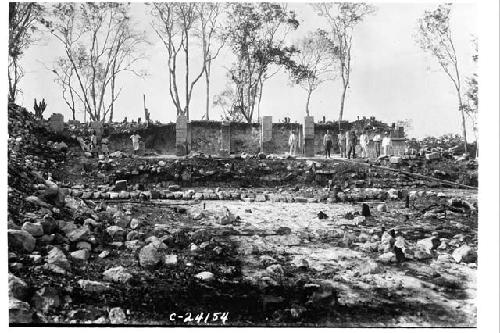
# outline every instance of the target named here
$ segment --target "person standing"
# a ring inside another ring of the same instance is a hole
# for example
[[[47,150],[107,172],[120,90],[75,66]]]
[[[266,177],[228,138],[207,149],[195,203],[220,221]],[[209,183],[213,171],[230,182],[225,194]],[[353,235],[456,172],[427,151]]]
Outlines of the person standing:
[[[133,146],[134,154],[137,154],[139,149],[139,139],[142,137],[136,133],[134,133],[134,134],[130,136],[130,138],[132,141]]]
[[[347,150],[349,146],[349,141],[350,131],[348,130],[345,131],[346,143],[346,159],[347,157]]]
[[[378,158],[380,156],[381,152],[381,143],[382,137],[381,139],[380,131],[377,131],[377,132],[373,139],[374,144],[375,148],[376,157]]]
[[[297,143],[298,141],[295,131],[291,131],[288,143],[290,147],[290,152],[288,153],[292,156],[294,156],[296,155]]]
[[[98,153],[98,141],[97,136],[94,130],[93,132],[92,130],[90,138],[91,146],[91,151],[92,157],[97,157]]]
[[[347,150],[348,148],[347,158],[350,159],[352,155],[353,160],[354,158],[355,160],[356,156],[355,148],[357,144],[357,138],[356,134],[354,130],[352,130],[349,132],[348,139],[348,145]]]
[[[324,136],[323,140],[323,144],[325,148],[325,158],[330,158],[330,154],[332,146],[333,146],[333,140],[329,130],[328,129]]]
[[[389,147],[393,146],[392,145],[392,141],[390,137],[389,132],[385,132],[385,135],[383,139],[382,138],[382,143],[381,143],[384,155],[387,156],[388,156],[389,152]]]
[[[340,153],[340,157],[343,158],[347,157],[346,156],[346,134],[341,132],[338,135],[338,141]]]
[[[363,131],[359,138],[361,149],[361,156],[362,158],[366,158],[368,157],[368,153],[367,150],[369,139],[368,141],[368,136],[366,133],[366,131]]]

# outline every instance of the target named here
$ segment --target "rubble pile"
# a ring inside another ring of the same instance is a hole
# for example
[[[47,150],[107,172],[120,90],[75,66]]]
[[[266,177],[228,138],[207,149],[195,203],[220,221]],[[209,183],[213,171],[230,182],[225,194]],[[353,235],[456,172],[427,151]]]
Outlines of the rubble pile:
[[[410,323],[420,326],[474,325],[474,276],[477,265],[477,192],[391,171],[383,166],[457,182],[472,181],[458,178],[466,169],[475,173],[478,165],[466,160],[454,162],[445,158],[387,159],[363,164],[335,161],[319,161],[244,154],[222,159],[200,154],[177,160],[138,158],[114,151],[109,159],[89,158],[83,152],[53,136],[23,108],[9,104],[9,223],[8,227],[9,311],[11,323],[26,323],[178,325],[249,325],[324,325],[328,326],[379,325],[395,326]],[[173,312],[185,317],[179,321],[170,319]]]
[[[477,160],[472,160],[460,157],[456,159],[449,155],[447,158],[443,153],[437,152],[432,152],[417,158],[407,158],[407,156],[392,159],[388,158],[378,162],[381,165],[394,168],[411,173],[416,173],[425,176],[429,176],[441,180],[445,180],[465,185],[476,187],[478,186],[478,165]],[[403,179],[396,179],[396,181],[403,181],[402,185],[412,178],[399,174],[398,177]],[[428,182],[424,182],[418,185],[433,185]],[[439,183],[433,186],[444,186]]]
[[[163,211],[168,215],[157,216],[157,210],[128,205],[100,205],[90,209],[81,199],[68,199],[66,205],[74,215],[72,219],[56,220],[49,210],[44,218],[24,223],[21,230],[9,230],[9,256],[10,322],[37,323],[139,323],[147,316],[148,323],[174,324],[165,320],[165,312],[178,312],[187,309],[202,312],[208,306],[227,306],[230,301],[234,320],[264,320],[265,316],[275,316],[274,321],[290,320],[300,322],[305,319],[312,320],[320,316],[317,310],[323,304],[335,304],[336,296],[332,286],[315,285],[311,279],[301,275],[299,284],[286,255],[265,268],[267,276],[266,282],[249,280],[241,273],[241,255],[238,251],[238,245],[229,236],[242,233],[235,228],[239,219],[233,215],[202,214],[201,219],[217,221],[218,227],[186,227],[193,218],[177,206]],[[281,310],[287,304],[291,309]]]
[[[385,189],[395,188],[404,189],[413,189],[418,187],[437,188],[454,186],[447,183],[443,184],[440,179],[472,186],[477,185],[477,165],[456,163],[444,166],[445,161],[422,161],[404,162],[397,166],[405,174],[379,168],[375,165],[358,165],[345,162],[321,162],[305,160],[268,160],[232,158],[228,159],[204,158],[196,157],[178,160],[134,159],[121,152],[114,152],[110,161],[86,162],[93,163],[88,172],[84,169],[85,163],[77,162],[68,178],[68,185],[85,185],[86,191],[103,192],[102,186],[109,185],[105,192],[109,192],[116,181],[127,180],[129,185],[139,185],[146,190],[165,192],[171,184],[181,184],[191,188],[196,187],[210,187],[217,188],[222,181],[225,188],[238,189],[253,187],[269,187],[278,188],[291,184],[316,187],[332,183],[338,185],[342,190],[357,188],[368,190],[372,188]],[[433,177],[429,180],[407,174],[415,173]],[[85,176],[84,183],[82,183],[81,174]],[[172,198],[165,195],[161,198]]]
[[[14,104],[9,104],[8,111],[8,128],[9,132],[8,147],[8,200],[10,217],[15,219],[25,204],[25,198],[36,191],[34,184],[43,183],[48,173],[57,173],[66,156],[65,151],[59,142],[55,147],[54,142],[49,141],[51,134],[47,132],[44,125],[34,118],[33,114],[29,113],[26,109]]]

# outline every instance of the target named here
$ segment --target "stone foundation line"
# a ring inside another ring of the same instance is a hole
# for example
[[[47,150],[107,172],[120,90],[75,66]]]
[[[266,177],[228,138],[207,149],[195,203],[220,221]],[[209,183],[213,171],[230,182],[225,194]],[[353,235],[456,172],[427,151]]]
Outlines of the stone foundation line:
[[[458,186],[460,188],[474,190],[478,190],[478,188],[471,186],[462,184],[455,182],[444,180],[439,179],[434,177],[422,175],[417,173],[413,173],[402,170],[400,170],[383,166],[380,166],[369,163],[359,161],[342,159],[343,160],[333,158],[332,160],[340,162],[347,162],[361,165],[369,167],[373,167],[378,169],[400,173],[410,176],[423,179],[437,182],[444,185]]]

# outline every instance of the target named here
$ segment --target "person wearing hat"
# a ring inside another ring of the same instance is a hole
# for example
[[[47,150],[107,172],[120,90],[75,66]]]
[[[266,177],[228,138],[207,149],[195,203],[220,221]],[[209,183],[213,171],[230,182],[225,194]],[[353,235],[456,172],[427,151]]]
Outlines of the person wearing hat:
[[[390,147],[392,146],[392,141],[389,132],[385,132],[384,138],[382,140],[381,147],[382,145],[383,152],[385,156],[388,156],[389,148]]]
[[[325,148],[325,158],[329,158],[331,157],[330,155],[331,149],[333,145],[333,139],[331,135],[329,130],[328,129],[326,133],[324,136],[323,140],[323,144]]]
[[[379,157],[381,153],[381,144],[382,138],[380,134],[380,130],[378,130],[373,138],[374,145],[375,149],[376,157]]]

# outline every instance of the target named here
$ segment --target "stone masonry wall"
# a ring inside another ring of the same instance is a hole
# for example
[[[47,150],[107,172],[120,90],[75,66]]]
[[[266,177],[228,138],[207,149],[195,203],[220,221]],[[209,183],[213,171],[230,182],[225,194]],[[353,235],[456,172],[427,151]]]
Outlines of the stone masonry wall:
[[[230,149],[231,153],[238,153],[245,152],[254,154],[259,152],[260,148],[260,123],[254,123],[250,124],[246,123],[231,123],[230,128],[231,138]]]
[[[190,152],[199,152],[211,155],[218,155],[222,146],[222,123],[218,121],[189,121],[188,126],[188,143]],[[145,144],[146,151],[162,154],[176,154],[176,123],[169,124],[151,125],[147,128],[141,128],[137,130]],[[229,145],[231,153],[240,153],[245,152],[253,154],[260,152],[261,128],[260,123],[229,123]],[[272,141],[266,143],[266,153],[282,154],[289,151],[288,141],[291,129],[296,130],[299,139],[298,154],[303,154],[304,130],[302,123],[272,123]],[[332,153],[339,153],[337,138],[339,130],[338,122],[332,123],[314,123],[314,153],[319,154],[324,154],[323,137],[327,130],[330,130],[334,143]],[[115,151],[132,152],[132,146],[130,138],[131,132],[111,133],[109,147],[111,152]],[[395,155],[400,155],[404,153],[405,145],[405,140],[393,137],[401,134],[391,132],[393,139],[393,145],[391,153]],[[367,149],[370,157],[375,157],[374,145],[371,140]],[[341,123],[341,131],[351,129],[352,124],[346,121]],[[358,156],[361,151],[358,144],[356,150]],[[368,132],[370,139],[375,135],[370,131]]]
[[[205,154],[213,155],[218,154],[221,147],[221,122],[215,121],[191,121],[190,125],[191,139],[191,151],[196,152],[201,152]]]
[[[291,130],[295,130],[297,137],[299,140],[299,145],[296,152],[300,154],[302,146],[300,138],[303,138],[302,124],[296,123],[274,123],[272,129],[273,140],[272,141],[271,152],[275,154],[282,154],[286,152],[289,152],[290,148],[288,142]]]
[[[160,154],[175,154],[175,142],[176,138],[175,127],[175,123],[168,123],[170,124],[155,125],[151,125],[147,128],[137,130],[137,133],[141,136],[142,140],[145,144],[146,151],[156,152]],[[109,146],[110,152],[118,151],[127,152],[132,152],[132,143],[130,137],[133,133],[112,133],[109,138]]]

